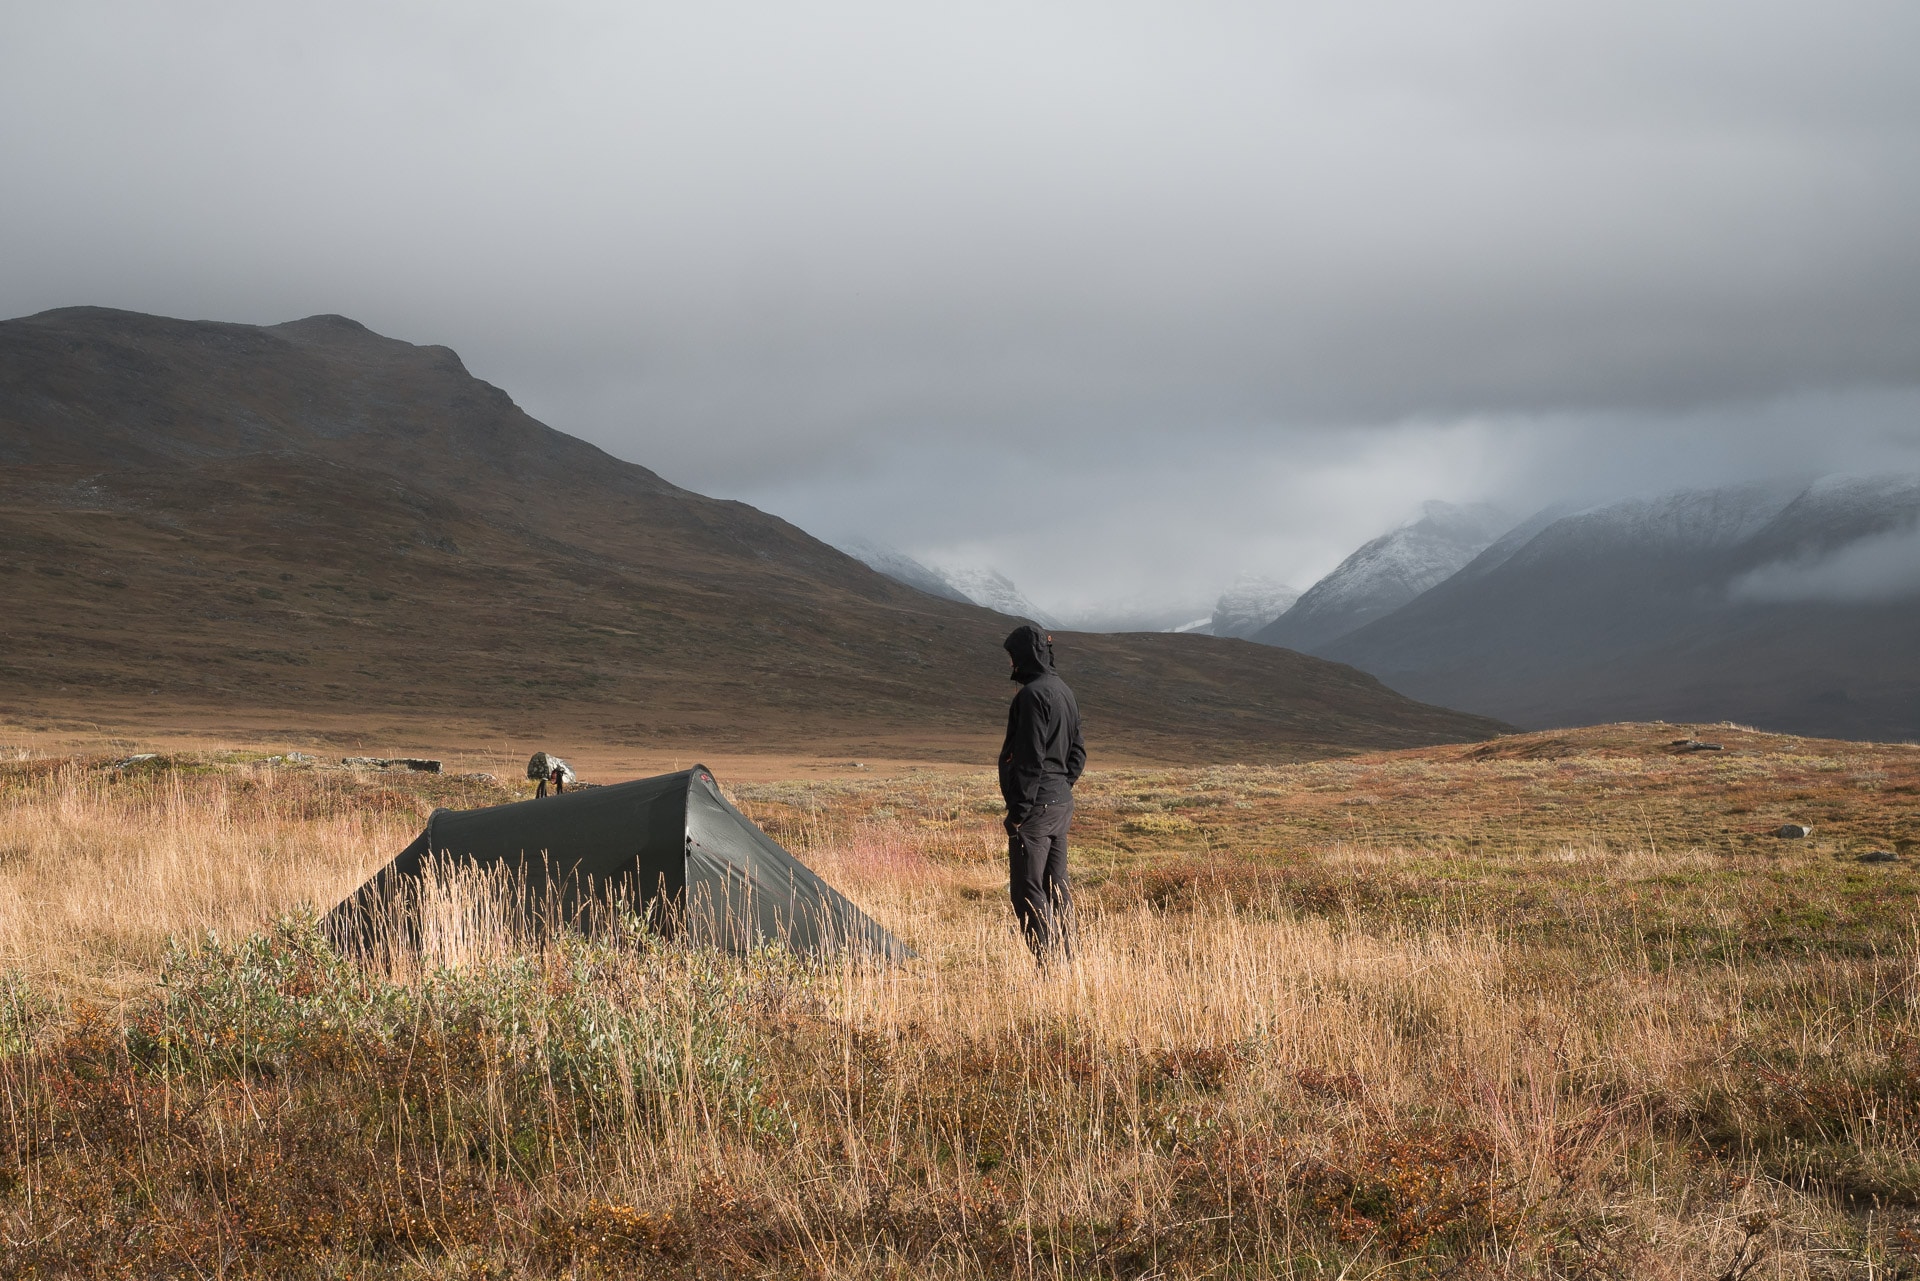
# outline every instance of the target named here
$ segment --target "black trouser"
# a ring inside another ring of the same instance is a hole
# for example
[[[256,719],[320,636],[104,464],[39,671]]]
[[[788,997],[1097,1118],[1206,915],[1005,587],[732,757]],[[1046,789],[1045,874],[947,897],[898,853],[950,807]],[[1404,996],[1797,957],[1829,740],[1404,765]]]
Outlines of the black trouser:
[[[1009,876],[1011,900],[1024,936],[1038,959],[1044,960],[1054,948],[1070,956],[1070,896],[1067,868],[1068,833],[1073,809],[1072,799],[1034,806],[1009,841]]]

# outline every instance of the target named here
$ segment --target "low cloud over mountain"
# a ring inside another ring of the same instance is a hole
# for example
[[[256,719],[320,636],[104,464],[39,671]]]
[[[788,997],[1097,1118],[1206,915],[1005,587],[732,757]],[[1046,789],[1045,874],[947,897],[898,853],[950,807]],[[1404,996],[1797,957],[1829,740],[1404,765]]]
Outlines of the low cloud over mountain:
[[[1795,555],[1761,565],[1738,576],[1729,588],[1734,599],[1761,602],[1817,602],[1850,603],[1889,602],[1920,597],[1920,522],[1910,521],[1833,546],[1830,539],[1810,544]],[[1822,502],[1844,510],[1851,507],[1864,520],[1898,522],[1908,505],[1903,501],[1919,483],[1910,478],[1887,478],[1871,481],[1829,481],[1815,488]]]

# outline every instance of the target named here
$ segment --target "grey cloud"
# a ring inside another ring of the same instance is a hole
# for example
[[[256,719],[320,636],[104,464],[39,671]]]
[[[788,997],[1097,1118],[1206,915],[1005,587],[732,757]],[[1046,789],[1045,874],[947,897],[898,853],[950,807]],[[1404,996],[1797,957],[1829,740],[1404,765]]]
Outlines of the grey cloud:
[[[149,7],[70,0],[0,14],[0,309],[11,315],[78,302],[264,322],[335,310],[412,341],[447,343],[543,419],[707,491],[749,498],[828,534],[861,533],[920,554],[986,555],[1048,606],[1152,591],[1186,600],[1197,576],[1271,572],[1300,581],[1431,497],[1527,502],[1800,469],[1856,470],[1920,456],[1920,108],[1920,8],[1895,0],[1815,6],[1771,0],[1559,6],[1523,3],[897,5],[879,0],[681,5],[350,0],[308,10],[219,0]],[[1069,468],[1072,506],[1036,513],[1017,479],[1023,459]]]

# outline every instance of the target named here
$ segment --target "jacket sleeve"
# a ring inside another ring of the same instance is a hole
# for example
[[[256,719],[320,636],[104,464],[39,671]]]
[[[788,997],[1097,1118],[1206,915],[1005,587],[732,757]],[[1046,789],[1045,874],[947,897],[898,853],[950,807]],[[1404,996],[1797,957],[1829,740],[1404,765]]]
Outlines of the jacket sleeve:
[[[1039,722],[1038,701],[1029,687],[1023,687],[1013,700],[1009,710],[1008,728],[999,763],[1000,785],[1009,820],[1022,822],[1035,803],[1042,776],[1043,728]]]
[[[1070,783],[1077,783],[1085,769],[1086,755],[1077,706],[1073,708],[1067,758],[1067,773]]]

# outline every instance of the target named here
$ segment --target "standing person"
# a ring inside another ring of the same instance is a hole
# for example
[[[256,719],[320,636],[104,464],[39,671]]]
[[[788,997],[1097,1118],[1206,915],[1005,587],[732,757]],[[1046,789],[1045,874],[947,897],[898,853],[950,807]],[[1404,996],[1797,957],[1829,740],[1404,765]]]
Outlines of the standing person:
[[[1000,787],[1007,810],[1004,825],[1009,837],[1010,896],[1023,933],[1037,960],[1045,964],[1055,950],[1070,956],[1069,915],[1071,904],[1066,863],[1068,836],[1072,815],[1072,789],[1085,767],[1085,753],[1078,710],[1072,690],[1053,670],[1052,637],[1031,625],[1018,628],[1004,642],[1012,667],[1011,679],[1022,685],[1010,705],[1006,735],[998,762]]]

